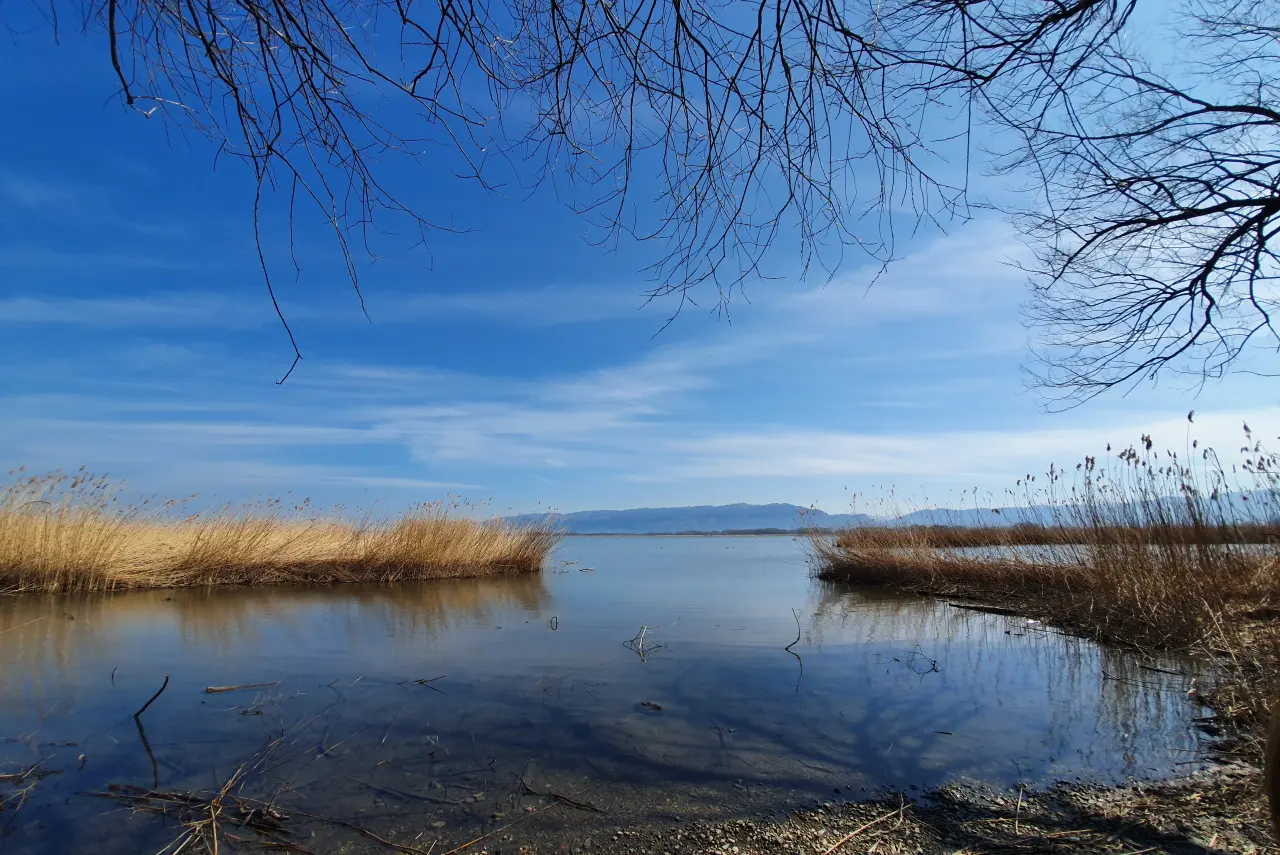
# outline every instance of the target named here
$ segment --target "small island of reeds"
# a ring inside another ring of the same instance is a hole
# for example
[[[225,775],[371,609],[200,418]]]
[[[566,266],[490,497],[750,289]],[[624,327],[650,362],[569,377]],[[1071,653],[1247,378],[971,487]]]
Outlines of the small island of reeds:
[[[1204,654],[1219,663],[1222,679],[1198,690],[1205,703],[1255,737],[1280,693],[1280,458],[1249,438],[1237,463],[1224,465],[1212,450],[1191,445],[1190,453],[1160,452],[1146,436],[1139,445],[1101,459],[1089,457],[1070,470],[1052,469],[1037,482],[1029,476],[1018,482],[1023,509],[1035,509],[1041,520],[1033,524],[993,523],[980,526],[913,526],[869,525],[810,535],[820,578],[839,583],[885,587],[971,601],[1103,641],[1143,649]]]
[[[386,582],[538,572],[559,538],[558,532],[544,526],[516,526],[502,521],[473,519],[457,504],[423,503],[392,519],[314,513],[308,499],[291,505],[278,498],[187,513],[187,500],[144,500],[132,505],[122,504],[116,485],[86,473],[34,476],[18,471],[17,480],[0,493],[0,593],[104,592],[129,589],[205,586]]]

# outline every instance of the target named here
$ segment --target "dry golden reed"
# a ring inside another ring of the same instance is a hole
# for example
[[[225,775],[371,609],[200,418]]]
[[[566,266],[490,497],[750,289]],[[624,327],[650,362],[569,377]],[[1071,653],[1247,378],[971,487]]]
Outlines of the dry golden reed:
[[[0,494],[0,592],[93,592],[137,588],[306,583],[379,582],[537,572],[560,536],[547,527],[513,525],[496,520],[478,520],[452,514],[456,506],[425,503],[390,521],[328,519],[311,514],[308,501],[287,510],[281,500],[183,515],[181,501],[122,507],[113,484],[82,472],[75,475],[23,476]]]
[[[1263,722],[1270,700],[1280,692],[1280,457],[1255,442],[1247,430],[1239,462],[1225,466],[1214,451],[1193,444],[1182,454],[1155,451],[1150,436],[1104,461],[1089,456],[1071,471],[1053,468],[1038,481],[1029,476],[1018,483],[1023,504],[1047,507],[1051,520],[1032,526],[931,527],[863,526],[811,538],[821,578],[855,584],[884,586],[948,596],[977,598],[1100,640],[1163,650],[1210,651],[1227,662],[1234,677],[1221,683],[1228,713],[1239,720]]]

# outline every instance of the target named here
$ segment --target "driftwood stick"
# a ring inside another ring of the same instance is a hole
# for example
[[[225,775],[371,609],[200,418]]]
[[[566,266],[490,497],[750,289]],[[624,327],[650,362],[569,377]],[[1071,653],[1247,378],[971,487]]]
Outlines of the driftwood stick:
[[[230,686],[214,686],[206,687],[205,693],[210,694],[260,688],[274,687],[279,685],[279,681],[251,684],[246,684]]]
[[[948,606],[954,608],[997,615],[1008,616],[1021,616],[1017,610],[1009,608],[994,606],[948,602]]]

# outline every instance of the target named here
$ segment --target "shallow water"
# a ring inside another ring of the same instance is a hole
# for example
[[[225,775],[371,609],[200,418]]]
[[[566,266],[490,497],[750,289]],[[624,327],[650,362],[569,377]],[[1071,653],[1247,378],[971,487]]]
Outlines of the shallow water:
[[[542,576],[401,585],[149,592],[86,599],[25,597],[0,602],[0,774],[37,762],[55,774],[37,781],[19,809],[0,810],[0,849],[17,852],[155,852],[181,830],[174,823],[92,794],[110,786],[216,789],[240,768],[246,793],[306,812],[358,822],[405,843],[442,852],[516,818],[526,819],[510,834],[580,836],[619,825],[767,811],[889,787],[911,791],[968,776],[1006,787],[1079,777],[1101,782],[1184,771],[1203,745],[1186,692],[1191,676],[1186,662],[1149,663],[1014,619],[949,607],[932,599],[836,587],[810,579],[802,543],[789,538],[618,538],[568,538]],[[315,852],[378,851],[377,844],[329,824],[311,823],[296,840]],[[548,792],[599,808],[599,813],[563,802],[532,817],[523,808],[549,805]],[[277,686],[211,695],[205,687],[268,682]],[[169,685],[135,725],[133,715],[168,676]]]

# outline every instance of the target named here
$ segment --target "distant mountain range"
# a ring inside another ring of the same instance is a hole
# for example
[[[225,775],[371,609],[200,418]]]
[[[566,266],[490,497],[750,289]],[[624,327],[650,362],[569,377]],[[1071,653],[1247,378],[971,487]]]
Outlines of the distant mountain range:
[[[740,503],[730,505],[583,511],[564,514],[526,514],[504,518],[510,522],[527,524],[551,522],[571,534],[664,534],[695,532],[753,531],[767,530],[790,531],[802,528],[836,528],[873,522],[873,518],[864,514],[833,514],[783,503],[760,505]]]
[[[783,503],[759,505],[741,503],[728,505],[583,511],[563,514],[528,514],[506,517],[507,521],[519,524],[552,523],[570,534],[653,534],[790,531],[808,528],[829,529],[863,525],[1010,525],[1026,522],[1050,523],[1053,519],[1051,509],[1044,507],[956,510],[920,510],[894,518],[882,519],[861,513],[839,514]]]
[[[890,518],[877,518],[863,513],[831,514],[820,510],[782,503],[760,505],[740,503],[727,505],[583,511],[563,514],[525,514],[503,518],[516,524],[552,523],[568,534],[656,534],[754,532],[788,532],[804,529],[831,529],[865,525],[908,526],[912,525],[985,526],[1013,525],[1026,523],[1052,525],[1055,519],[1055,510],[1047,506],[1036,506],[964,509],[926,509]],[[1261,507],[1251,508],[1235,494],[1230,501],[1240,516],[1249,517],[1253,511],[1263,511]],[[1170,499],[1174,506],[1182,500]]]

